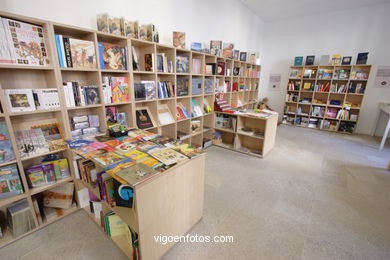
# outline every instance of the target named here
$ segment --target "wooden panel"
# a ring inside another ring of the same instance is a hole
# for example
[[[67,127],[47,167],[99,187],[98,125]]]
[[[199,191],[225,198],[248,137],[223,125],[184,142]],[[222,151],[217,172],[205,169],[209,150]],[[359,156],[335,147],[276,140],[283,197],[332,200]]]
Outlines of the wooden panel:
[[[155,241],[154,236],[163,235],[169,235],[174,236],[179,235],[183,235],[191,229],[201,218],[203,213],[204,181],[205,155],[202,155],[168,171],[149,183],[136,190],[136,194],[137,198],[136,203],[139,225],[139,232],[141,255],[143,259],[158,259],[172,247],[175,243],[169,243],[164,245]]]

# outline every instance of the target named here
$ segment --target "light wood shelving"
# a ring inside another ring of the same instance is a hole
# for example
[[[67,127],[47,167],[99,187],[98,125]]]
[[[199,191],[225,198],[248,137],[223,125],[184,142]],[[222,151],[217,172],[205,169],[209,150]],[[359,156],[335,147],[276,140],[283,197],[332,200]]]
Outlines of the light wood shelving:
[[[260,72],[260,66],[253,64],[187,50],[179,49],[166,45],[102,33],[97,31],[4,12],[0,12],[1,17],[9,18],[39,25],[43,27],[46,46],[50,65],[44,66],[0,65],[0,100],[3,112],[0,119],[6,121],[16,160],[2,165],[17,163],[24,190],[23,194],[0,201],[0,210],[4,211],[6,206],[16,201],[27,199],[35,224],[35,228],[19,237],[13,237],[8,232],[0,241],[0,248],[53,222],[54,220],[39,225],[33,209],[32,197],[48,189],[67,182],[74,182],[77,190],[87,186],[77,179],[72,163],[73,155],[71,151],[67,149],[33,156],[28,158],[21,158],[18,153],[14,132],[29,129],[32,125],[58,122],[66,139],[72,138],[70,120],[72,116],[79,115],[98,114],[100,119],[100,134],[107,133],[107,123],[105,119],[105,107],[110,106],[116,106],[120,112],[127,112],[129,127],[136,127],[135,112],[137,108],[146,107],[151,111],[151,117],[155,123],[153,127],[146,130],[176,139],[178,131],[190,134],[184,141],[195,145],[202,146],[205,139],[212,139],[215,117],[215,113],[205,114],[199,117],[182,120],[176,120],[176,106],[179,101],[191,112],[191,99],[196,99],[203,112],[205,99],[213,109],[214,105],[216,86],[223,84],[227,81],[232,85],[235,81],[245,85],[242,90],[224,93],[233,106],[238,99],[242,102],[241,108],[253,108],[258,95],[259,77],[250,77],[249,73],[253,70]],[[3,91],[5,89],[16,89],[20,88],[52,88],[58,90],[60,105],[59,109],[14,113],[10,113]],[[60,34],[74,38],[94,42],[97,67],[89,69],[65,68],[60,67],[56,49],[55,34]],[[60,153],[63,157],[68,159],[71,177],[47,186],[30,189],[23,169],[38,162],[42,157],[53,153]],[[176,232],[183,234],[202,217],[203,197],[197,209],[187,208],[188,213],[197,210],[192,218],[186,215],[188,223],[175,230],[175,222],[170,219],[163,219],[164,222],[147,219],[140,222],[132,220],[134,229],[140,233],[141,249],[144,259],[153,259],[159,257],[167,251],[173,244],[159,245],[154,251],[147,248],[156,246],[148,235],[146,224],[166,225]],[[156,98],[152,100],[135,101],[133,84],[142,80],[153,80],[157,88],[157,81],[171,81],[176,87],[178,77],[185,77],[189,79],[189,92],[187,96],[177,96],[167,99],[158,99],[156,87]],[[63,85],[65,81],[77,81],[81,84],[98,85],[101,103],[83,107],[66,107]],[[98,46],[99,41],[119,44],[127,48],[127,70],[100,70]],[[123,76],[128,77],[130,92],[130,101],[116,104],[103,104],[102,76]],[[223,61],[233,74],[233,67],[240,66],[242,75],[238,76],[199,74],[192,74],[192,57],[202,58],[202,71],[206,62],[218,62]],[[157,72],[155,65],[154,71],[143,71],[145,53],[165,53],[173,63],[174,72],[168,73]],[[152,199],[146,203],[136,200],[139,217],[148,214],[153,217],[152,206],[153,196],[157,196],[159,187],[153,187],[152,194],[142,193],[145,198]],[[158,125],[157,108],[159,104],[167,104],[170,108],[174,118],[174,123],[165,125]],[[189,73],[176,73],[176,57],[177,53],[184,53],[189,56]],[[200,78],[202,82],[201,95],[191,95],[191,81],[193,77]],[[141,71],[133,71],[131,50],[133,45],[139,57]],[[191,120],[201,120],[201,131],[191,134]],[[213,91],[205,93],[205,78],[213,80]],[[121,213],[119,207],[112,210],[125,218],[127,213]],[[182,212],[176,208],[174,213],[177,220]],[[66,216],[77,209],[73,209],[66,212]],[[181,197],[171,193],[171,197]],[[204,159],[202,155],[202,162],[204,167]],[[158,207],[162,212],[165,209]]]
[[[360,110],[362,104],[368,81],[371,68],[371,65],[362,64],[360,65],[345,65],[293,66],[290,67],[290,75],[292,70],[298,77],[290,77],[288,82],[285,105],[284,109],[283,124],[291,125],[314,129],[348,134],[352,134],[356,128],[358,122]],[[347,90],[340,92],[328,91],[316,91],[312,88],[308,89],[303,88],[305,83],[309,83],[314,86],[321,85],[338,86],[345,85]],[[332,108],[338,111],[342,109],[349,110],[349,115],[355,115],[358,120],[335,118],[326,116],[326,112]],[[322,127],[325,120],[335,124],[335,128],[329,129]],[[365,78],[357,78],[351,75],[353,71],[358,72],[362,72],[366,74]],[[315,107],[323,107],[324,111],[323,115],[318,115],[312,112]],[[306,69],[315,71],[309,78],[303,77]],[[333,76],[341,71],[342,69],[348,76],[341,78]],[[330,72],[330,76],[324,78],[319,72],[326,70]],[[358,83],[363,88],[362,93],[356,93]],[[329,103],[333,100],[340,101],[340,105],[336,105]],[[339,127],[348,123],[351,130],[345,131],[346,127]],[[288,87],[291,83],[297,86],[293,89]],[[353,92],[348,88],[351,83]],[[300,102],[305,98],[307,102]],[[347,105],[352,102],[354,106]],[[303,113],[298,113],[300,109]]]

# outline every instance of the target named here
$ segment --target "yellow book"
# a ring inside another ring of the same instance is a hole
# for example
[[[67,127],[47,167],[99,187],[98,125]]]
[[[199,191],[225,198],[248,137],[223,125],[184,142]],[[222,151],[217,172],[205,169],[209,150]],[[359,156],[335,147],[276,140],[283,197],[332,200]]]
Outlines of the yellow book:
[[[137,150],[133,150],[129,152],[124,154],[124,156],[128,157],[133,160],[135,161],[139,161],[139,160],[143,159],[148,156],[147,154]]]
[[[309,82],[305,82],[303,88],[306,89],[310,89],[311,87],[311,83]]]
[[[106,218],[108,218],[110,235],[111,237],[121,235],[127,235],[126,225],[125,222],[116,215],[111,215]]]

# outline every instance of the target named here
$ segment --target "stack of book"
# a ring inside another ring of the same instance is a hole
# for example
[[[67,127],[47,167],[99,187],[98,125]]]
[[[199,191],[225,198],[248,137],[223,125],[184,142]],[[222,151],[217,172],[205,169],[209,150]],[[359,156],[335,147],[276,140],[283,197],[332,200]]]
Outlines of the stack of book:
[[[104,103],[108,104],[115,103],[129,102],[130,100],[130,92],[128,82],[128,77],[118,77],[104,76],[103,79],[103,83],[102,85],[103,89]]]
[[[97,67],[94,43],[92,41],[82,40],[71,38],[56,34],[55,37],[58,57],[61,68],[66,68],[89,69],[96,69]]]
[[[19,201],[12,204],[7,207],[7,219],[8,227],[10,231],[14,237],[17,237],[26,233],[34,228],[35,228],[34,220],[30,210],[29,204],[28,204],[27,200],[21,200],[23,201]]]
[[[47,161],[40,164],[31,166],[25,169],[25,172],[28,182],[30,188],[34,188],[45,185],[49,184],[54,183],[59,180],[70,177],[70,175],[68,167],[68,163],[67,159],[59,159],[57,160]]]
[[[64,82],[63,85],[65,95],[65,99],[67,107],[85,106],[90,105],[99,104],[100,102],[100,98],[99,93],[98,86],[90,85],[92,86],[80,86],[78,82]]]
[[[44,35],[44,30],[41,26],[6,18],[0,18],[1,22],[0,31],[0,41],[3,45],[0,49],[0,63],[7,64],[11,64],[35,66],[44,66],[49,64]]]
[[[89,114],[91,115],[74,116],[72,117],[71,122],[71,126],[72,130],[71,133],[73,138],[80,137],[84,135],[87,136],[92,135],[96,135],[101,130],[99,129],[100,125],[99,116],[97,115],[93,115]]]
[[[161,99],[175,97],[175,87],[172,83],[171,81],[159,81],[157,84],[157,90],[158,98]]]
[[[142,81],[139,83],[134,83],[134,91],[135,99],[136,101],[145,100],[151,100],[155,99],[155,92],[156,94],[155,87],[155,82],[153,81]]]
[[[58,90],[53,88],[43,89],[5,89],[4,92],[6,98],[8,102],[10,112],[23,112],[28,111],[43,110],[58,109],[60,106],[58,92]]]

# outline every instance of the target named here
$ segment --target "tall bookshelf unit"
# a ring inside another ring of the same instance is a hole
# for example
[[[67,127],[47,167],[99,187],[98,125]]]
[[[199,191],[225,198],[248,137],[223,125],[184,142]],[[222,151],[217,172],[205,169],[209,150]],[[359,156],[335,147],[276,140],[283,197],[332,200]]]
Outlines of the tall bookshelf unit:
[[[290,71],[285,104],[283,120],[284,124],[310,128],[341,133],[352,134],[356,128],[371,68],[371,65],[361,64],[363,65],[311,66],[291,66]],[[329,108],[334,111],[347,110],[349,114],[349,118],[334,118],[327,115]],[[339,88],[344,85],[346,86],[344,91],[338,91],[333,88]],[[322,108],[324,113],[317,114],[314,110]],[[306,70],[312,70],[310,76],[304,76]],[[320,86],[326,86],[328,84],[330,89],[321,90]],[[333,127],[327,128],[328,120]],[[359,73],[366,75],[362,78]],[[341,78],[340,71],[344,74]],[[325,70],[327,74],[324,74]]]
[[[140,108],[148,107],[155,126],[146,130],[176,139],[178,130],[190,135],[182,141],[201,146],[204,139],[212,139],[214,126],[214,111],[196,118],[190,118],[165,125],[158,124],[157,107],[163,104],[168,106],[172,115],[176,120],[176,103],[181,102],[191,112],[191,100],[195,99],[202,109],[204,100],[214,109],[215,91],[211,93],[204,93],[204,78],[211,78],[214,82],[213,88],[219,84],[239,82],[245,86],[239,91],[229,91],[225,93],[225,97],[231,105],[236,105],[240,99],[242,108],[254,108],[258,94],[259,77],[251,77],[250,73],[253,69],[260,73],[260,66],[246,62],[242,62],[193,51],[175,48],[171,46],[119,36],[104,33],[92,30],[4,12],[0,12],[1,17],[9,18],[42,26],[44,30],[45,42],[48,50],[49,66],[25,66],[0,64],[0,100],[3,113],[0,114],[0,119],[6,122],[16,159],[15,161],[5,163],[0,166],[16,163],[18,167],[24,190],[23,194],[6,199],[0,200],[0,210],[4,211],[7,205],[20,200],[27,200],[35,223],[35,228],[19,237],[14,237],[8,231],[0,241],[0,248],[75,211],[79,208],[78,196],[74,196],[78,207],[66,212],[66,214],[49,222],[45,221],[39,225],[32,204],[32,196],[67,182],[75,182],[76,191],[85,187],[96,193],[92,187],[76,178],[76,170],[73,165],[74,154],[68,149],[38,155],[28,158],[19,158],[14,131],[29,129],[32,125],[58,122],[65,138],[70,140],[71,136],[70,120],[74,116],[93,114],[99,115],[100,121],[100,133],[104,135],[107,131],[107,123],[105,119],[105,106],[116,106],[118,111],[127,112],[129,127],[136,127],[135,111]],[[3,89],[17,89],[18,88],[57,88],[61,105],[59,109],[13,113],[9,112]],[[56,49],[55,34],[60,34],[78,39],[94,41],[97,67],[90,69],[60,68]],[[52,184],[33,189],[29,188],[25,177],[24,168],[39,162],[44,155],[59,153],[64,157],[68,159],[71,177]],[[133,84],[142,80],[163,81],[171,81],[176,85],[178,77],[185,77],[190,80],[189,91],[188,95],[163,99],[156,98],[152,100],[135,101]],[[63,85],[67,81],[77,81],[81,84],[98,85],[101,103],[94,105],[74,107],[66,107]],[[98,42],[114,43],[127,47],[127,70],[104,70],[100,69],[98,49]],[[128,76],[131,97],[130,101],[116,104],[105,104],[103,99],[102,80],[103,76]],[[204,72],[200,74],[192,74],[192,58],[201,58],[203,68],[206,63],[210,62],[225,61],[227,67],[233,70],[233,66],[241,67],[241,76],[210,75]],[[161,73],[156,71],[145,71],[142,54],[149,53],[165,53],[173,62],[174,69],[172,73]],[[189,58],[189,73],[176,73],[176,57],[177,53],[186,54]],[[191,95],[191,79],[194,77],[202,79],[202,92],[198,95]],[[133,71],[131,53],[132,45],[140,58],[141,71]],[[201,131],[191,134],[191,120],[201,120]],[[112,210],[125,218],[126,222],[134,222],[134,218],[126,212],[120,214],[121,206]],[[113,240],[127,255],[131,253],[122,239],[118,241]],[[83,209],[96,221],[88,208]],[[110,210],[106,205],[104,210]],[[166,252],[166,248],[161,251]]]

